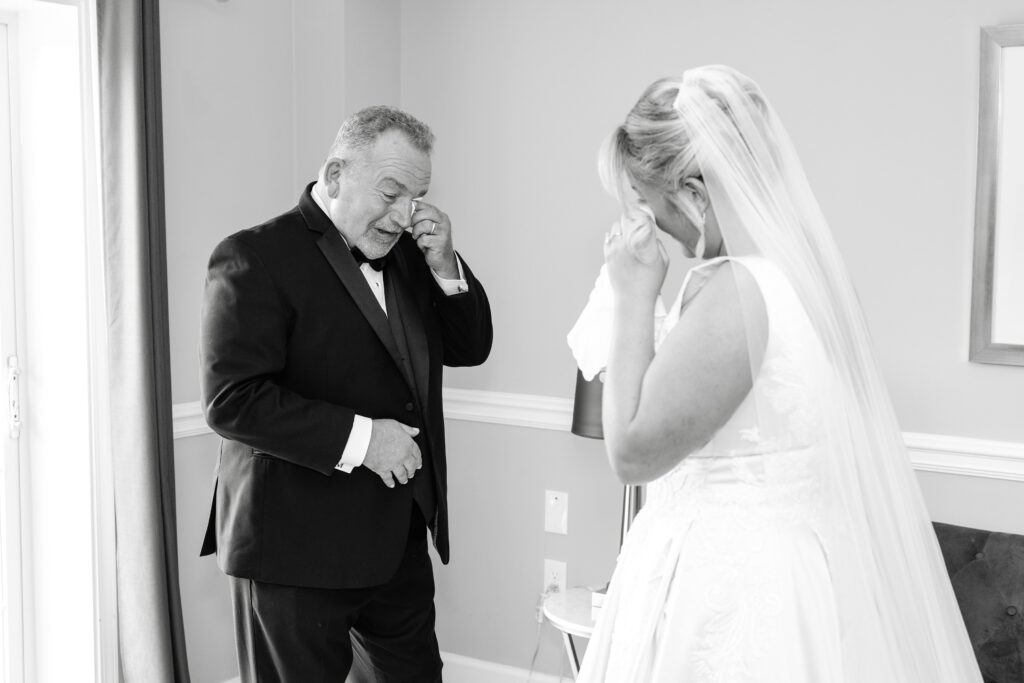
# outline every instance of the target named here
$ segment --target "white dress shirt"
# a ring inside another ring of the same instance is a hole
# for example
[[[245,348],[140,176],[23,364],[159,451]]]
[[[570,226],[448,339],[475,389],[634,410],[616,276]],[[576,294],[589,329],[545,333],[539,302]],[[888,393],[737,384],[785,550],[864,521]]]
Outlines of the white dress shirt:
[[[350,434],[341,458],[335,469],[348,473],[363,463],[367,452],[372,430],[372,419],[356,414]],[[368,263],[361,263],[360,270],[386,316],[387,312],[384,288],[383,271],[374,270]],[[468,285],[465,279],[462,263],[456,253],[456,257],[459,279],[448,279],[440,277],[437,273],[431,270],[433,276],[444,293],[449,296],[468,291]],[[311,194],[314,201],[329,219],[329,214],[320,196],[311,188]],[[343,241],[349,246],[346,237],[342,234]]]

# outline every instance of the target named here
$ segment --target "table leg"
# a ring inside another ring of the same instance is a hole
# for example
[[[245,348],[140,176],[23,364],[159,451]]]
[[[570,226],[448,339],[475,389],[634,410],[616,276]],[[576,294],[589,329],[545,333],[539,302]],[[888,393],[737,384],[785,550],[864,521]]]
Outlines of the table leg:
[[[579,660],[572,635],[563,631],[562,634],[572,673],[574,679],[579,676]]]

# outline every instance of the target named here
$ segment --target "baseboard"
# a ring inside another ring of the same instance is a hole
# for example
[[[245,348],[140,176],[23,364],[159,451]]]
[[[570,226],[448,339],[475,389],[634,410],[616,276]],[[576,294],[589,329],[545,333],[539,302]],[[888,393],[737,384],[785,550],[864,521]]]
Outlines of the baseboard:
[[[445,683],[566,683],[572,680],[571,676],[561,677],[543,673],[531,672],[527,670],[447,652],[442,652],[441,656],[445,666],[443,676]]]
[[[1024,443],[1005,442],[941,435],[906,432],[904,438],[915,470],[1024,482]],[[474,390],[444,388],[445,419],[560,431],[569,431],[571,424],[572,400],[545,396]],[[198,402],[176,404],[173,408],[174,438],[178,439],[212,433],[204,419]]]
[[[548,674],[538,673],[531,673],[527,670],[468,657],[452,653],[442,652],[441,656],[445,666],[443,675],[445,683],[565,683],[572,679],[567,677],[559,677]],[[224,683],[240,683],[240,678],[236,677],[222,682]]]

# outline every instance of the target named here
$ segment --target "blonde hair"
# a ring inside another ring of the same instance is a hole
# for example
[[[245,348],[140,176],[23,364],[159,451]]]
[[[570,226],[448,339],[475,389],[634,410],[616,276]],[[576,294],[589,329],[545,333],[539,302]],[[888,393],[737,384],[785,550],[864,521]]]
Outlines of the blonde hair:
[[[772,124],[772,113],[758,85],[750,78],[729,67],[718,65],[709,65],[689,70],[680,77],[658,79],[646,89],[627,116],[625,122],[617,128],[605,143],[599,162],[599,169],[605,188],[627,208],[634,193],[628,185],[635,180],[656,188],[694,224],[701,224],[702,217],[690,193],[681,191],[690,179],[704,180],[701,165],[700,141],[701,129],[681,112],[693,109],[687,105],[697,101],[706,101],[725,114],[724,125],[732,128],[739,153],[752,161],[758,159],[775,164],[778,172],[781,161],[769,130]],[[755,117],[734,111],[736,93],[757,113]],[[766,145],[765,149],[750,149],[751,142],[742,132],[752,127],[760,134],[755,139]]]
[[[656,188],[693,223],[698,224],[702,221],[700,212],[689,194],[680,192],[689,178],[701,179],[701,173],[689,128],[681,118],[674,105],[684,79],[678,77],[658,79],[647,88],[628,114],[624,123],[620,125],[604,143],[599,159],[599,172],[605,188],[626,208],[636,199],[630,186],[635,180]]]

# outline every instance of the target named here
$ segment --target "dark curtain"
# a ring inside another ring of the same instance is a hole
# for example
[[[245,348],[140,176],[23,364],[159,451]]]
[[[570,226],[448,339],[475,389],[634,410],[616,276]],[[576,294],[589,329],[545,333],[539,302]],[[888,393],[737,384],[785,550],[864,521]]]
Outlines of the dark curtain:
[[[97,0],[100,126],[104,236],[116,532],[116,562],[119,642],[122,676],[127,683],[189,682],[179,589],[176,537],[163,177],[158,0]]]

